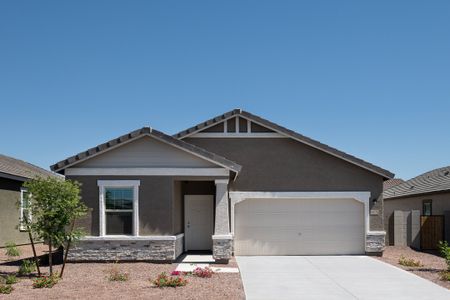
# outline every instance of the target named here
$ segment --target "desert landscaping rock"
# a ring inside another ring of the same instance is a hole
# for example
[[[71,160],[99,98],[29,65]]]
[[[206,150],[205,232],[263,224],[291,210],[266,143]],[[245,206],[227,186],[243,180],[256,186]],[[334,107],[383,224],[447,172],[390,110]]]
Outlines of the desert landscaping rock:
[[[64,279],[50,289],[33,289],[31,279],[21,277],[19,282],[14,285],[15,290],[9,295],[1,295],[1,299],[31,299],[35,300],[48,299],[168,299],[245,299],[243,288],[239,274],[233,273],[221,273],[215,274],[210,278],[199,278],[192,276],[187,277],[188,283],[185,287],[173,288],[157,288],[151,287],[150,279],[154,279],[162,272],[169,274],[175,269],[176,264],[158,264],[141,262],[119,263],[118,267],[121,271],[129,273],[129,280],[125,282],[112,282],[107,279],[108,272],[114,264],[110,263],[67,263]],[[17,271],[18,266],[10,265],[3,260],[0,264],[0,274],[9,274]],[[4,259],[4,249],[0,249],[0,257]],[[60,271],[60,266],[56,266],[56,272]],[[230,262],[235,266],[234,257]],[[47,271],[47,267],[42,269]]]
[[[404,246],[388,246],[385,250],[382,257],[376,257],[380,260],[388,263],[408,271],[433,282],[450,290],[450,282],[440,280],[439,272],[446,270],[447,266],[444,259],[436,254],[438,253],[433,254],[416,251],[408,247]],[[424,267],[408,267],[399,265],[398,261],[401,256],[403,256],[408,259],[412,259],[420,261]]]

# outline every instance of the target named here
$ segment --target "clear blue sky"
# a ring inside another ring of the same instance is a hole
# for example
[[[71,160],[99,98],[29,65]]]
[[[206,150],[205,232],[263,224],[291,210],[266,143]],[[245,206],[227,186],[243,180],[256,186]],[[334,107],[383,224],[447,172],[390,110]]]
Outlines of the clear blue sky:
[[[433,168],[450,165],[450,1],[332,1],[0,1],[0,153],[13,156],[47,168],[50,164],[144,125],[153,127],[168,133],[173,133],[234,108],[242,108],[387,169],[406,179]]]

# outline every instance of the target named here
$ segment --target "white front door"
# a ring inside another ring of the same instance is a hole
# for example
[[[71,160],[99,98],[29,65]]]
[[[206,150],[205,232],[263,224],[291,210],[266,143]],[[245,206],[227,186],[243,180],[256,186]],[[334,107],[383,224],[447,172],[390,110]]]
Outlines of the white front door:
[[[213,222],[214,208],[214,195],[185,195],[184,201],[185,211],[185,250],[211,250],[212,248]]]

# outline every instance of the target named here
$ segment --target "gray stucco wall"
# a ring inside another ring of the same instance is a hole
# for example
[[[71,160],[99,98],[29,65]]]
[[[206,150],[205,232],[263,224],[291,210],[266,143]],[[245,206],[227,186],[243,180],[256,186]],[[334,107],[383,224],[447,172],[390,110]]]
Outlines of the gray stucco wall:
[[[0,247],[4,247],[7,242],[14,242],[16,245],[29,243],[28,233],[24,232],[21,232],[18,228],[20,217],[20,212],[18,207],[18,203],[20,200],[20,189],[22,185],[22,182],[4,178],[0,178]]]
[[[180,181],[173,181],[173,228],[175,234],[181,233],[184,232],[184,204],[182,192],[182,182]]]
[[[82,201],[87,205],[90,210],[87,216],[78,222],[77,225],[85,228],[88,234],[95,236],[99,235],[99,189],[97,184],[97,180],[140,180],[139,195],[139,225],[140,235],[170,235],[174,234],[172,219],[173,181],[172,177],[144,176],[69,176],[66,178],[78,181],[82,184],[81,191]]]
[[[223,156],[239,164],[243,167],[241,172],[235,181],[231,183],[230,190],[249,191],[371,191],[370,209],[378,211],[378,215],[371,215],[370,220],[370,230],[383,230],[383,212],[382,189],[383,178],[378,175],[338,158],[291,139],[285,138],[272,138],[268,139],[262,138],[222,138],[211,139],[207,138],[186,138],[185,141],[196,145]],[[374,199],[379,200],[374,203]]]
[[[407,211],[416,210],[420,211],[421,216],[423,213],[423,206],[422,204],[424,200],[432,200],[432,215],[444,215],[446,211],[450,211],[450,192],[445,192],[443,193],[438,193],[423,195],[393,199],[386,199],[384,202],[384,214],[386,230],[387,235],[386,238],[386,243],[390,245],[394,245],[394,237],[393,233],[394,229],[394,211],[396,210]],[[450,241],[450,232],[446,232],[446,239]],[[450,220],[446,220],[448,223]]]
[[[66,176],[67,179],[75,180],[81,183],[81,193],[82,201],[86,204],[89,209],[87,216],[77,222],[77,226],[84,228],[88,235],[99,236],[99,188],[97,182],[99,180],[140,180],[139,195],[139,227],[140,235],[174,235],[184,232],[184,214],[183,195],[188,194],[206,194],[215,195],[215,187],[213,178],[203,177],[182,177],[160,176]]]

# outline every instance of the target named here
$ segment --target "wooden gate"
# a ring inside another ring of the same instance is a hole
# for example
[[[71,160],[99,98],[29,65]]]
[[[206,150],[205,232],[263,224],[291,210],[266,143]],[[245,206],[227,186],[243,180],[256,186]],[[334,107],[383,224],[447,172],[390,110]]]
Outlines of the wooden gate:
[[[421,216],[421,230],[420,234],[421,238],[421,249],[426,250],[432,250],[437,249],[438,242],[444,240],[444,216],[440,215],[436,215],[434,216]]]

